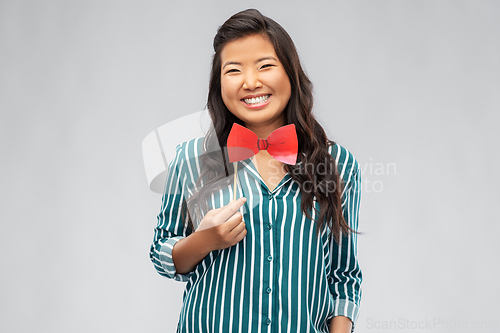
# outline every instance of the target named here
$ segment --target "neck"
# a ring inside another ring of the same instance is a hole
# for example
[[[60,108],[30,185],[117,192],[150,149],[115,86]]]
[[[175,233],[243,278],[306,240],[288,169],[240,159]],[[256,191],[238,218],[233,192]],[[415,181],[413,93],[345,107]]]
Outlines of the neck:
[[[258,125],[245,123],[245,127],[246,127],[255,133],[259,139],[267,139],[267,138],[272,132],[278,128],[283,126],[286,125],[284,119],[281,119],[268,124]]]

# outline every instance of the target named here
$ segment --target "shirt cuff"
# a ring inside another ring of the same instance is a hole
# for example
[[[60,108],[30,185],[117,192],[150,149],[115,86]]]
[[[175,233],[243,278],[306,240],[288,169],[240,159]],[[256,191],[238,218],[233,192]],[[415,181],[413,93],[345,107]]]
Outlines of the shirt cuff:
[[[177,236],[169,238],[162,243],[159,255],[159,257],[162,267],[169,278],[171,278],[177,281],[187,282],[193,273],[193,271],[185,274],[181,274],[177,273],[175,267],[172,256],[172,250],[174,246],[177,242],[186,237],[182,236]]]
[[[352,323],[352,328],[351,332],[353,332],[359,313],[359,306],[353,302],[346,299],[336,299],[334,302],[334,310],[333,317],[338,316],[344,316],[350,319]]]

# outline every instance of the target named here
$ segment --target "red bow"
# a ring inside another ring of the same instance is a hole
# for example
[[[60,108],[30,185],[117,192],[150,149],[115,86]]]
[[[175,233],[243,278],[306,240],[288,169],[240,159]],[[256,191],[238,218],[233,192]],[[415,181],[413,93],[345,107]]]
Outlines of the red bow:
[[[254,132],[236,123],[234,123],[227,140],[228,155],[230,162],[235,162],[247,159],[255,155],[261,150],[267,150],[270,155],[277,160],[290,165],[296,165],[298,150],[298,143],[296,131],[294,124],[283,126],[277,129],[270,134],[267,139],[259,139]]]

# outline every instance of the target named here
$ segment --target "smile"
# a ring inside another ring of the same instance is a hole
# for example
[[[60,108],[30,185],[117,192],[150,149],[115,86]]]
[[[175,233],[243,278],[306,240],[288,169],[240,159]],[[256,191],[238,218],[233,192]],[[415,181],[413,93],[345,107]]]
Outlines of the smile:
[[[266,102],[269,100],[270,94],[266,95],[265,95],[254,98],[247,98],[243,99],[244,103],[251,106],[254,106],[265,103]]]

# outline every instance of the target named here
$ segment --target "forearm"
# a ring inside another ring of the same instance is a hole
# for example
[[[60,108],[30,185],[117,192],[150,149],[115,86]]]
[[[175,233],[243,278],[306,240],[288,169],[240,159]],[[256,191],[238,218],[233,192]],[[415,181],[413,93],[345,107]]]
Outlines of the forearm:
[[[352,329],[352,323],[350,319],[344,316],[334,316],[330,322],[329,331],[331,333],[350,333]]]
[[[201,260],[202,260],[213,250],[211,246],[207,241],[208,233],[204,231],[195,232],[177,242],[172,249],[172,259],[174,263],[177,274],[186,274],[192,271]]]

